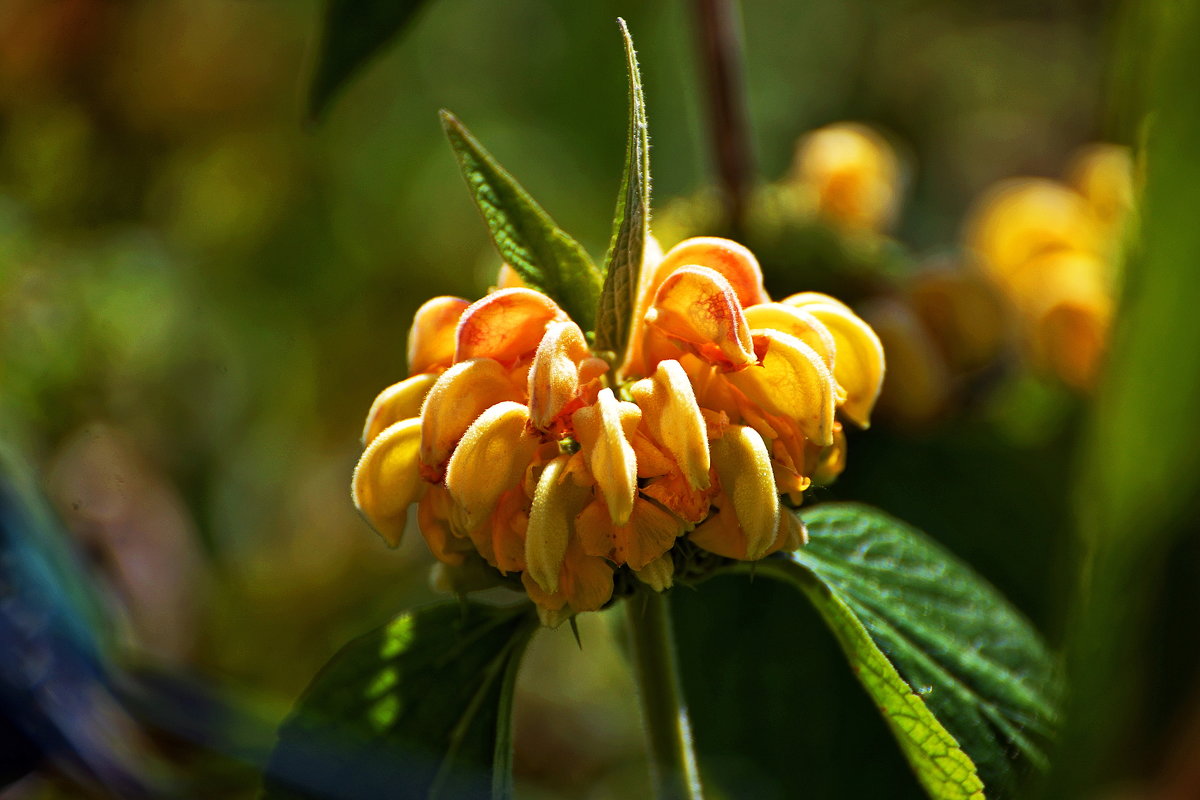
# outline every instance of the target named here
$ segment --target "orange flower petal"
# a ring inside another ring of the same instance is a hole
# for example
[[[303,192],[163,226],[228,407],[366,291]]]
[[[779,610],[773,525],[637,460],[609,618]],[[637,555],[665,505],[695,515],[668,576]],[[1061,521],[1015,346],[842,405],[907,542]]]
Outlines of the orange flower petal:
[[[505,401],[488,408],[469,427],[451,456],[446,469],[446,487],[457,504],[464,511],[468,530],[483,524],[495,508],[502,493],[519,483],[540,442],[539,438],[530,431],[528,408],[520,403]]]
[[[749,328],[736,293],[724,276],[708,267],[683,267],[674,271],[661,285],[645,318],[649,326],[710,362],[728,369],[734,369],[755,363],[756,359]]]
[[[661,361],[652,376],[635,383],[630,387],[630,394],[642,411],[644,425],[654,439],[670,453],[693,488],[708,489],[710,462],[706,427],[689,378],[678,360]]]
[[[761,268],[756,258],[748,248],[732,240],[716,237],[695,237],[683,241],[671,248],[654,268],[647,286],[654,291],[678,268],[688,266],[709,267],[725,277],[734,290],[743,307],[770,301],[764,289]]]
[[[751,560],[761,558],[776,538],[780,509],[769,453],[761,436],[749,426],[731,425],[721,438],[712,443],[712,456],[715,470],[723,493],[729,500],[729,508],[736,518],[745,537],[745,558]]]
[[[704,520],[709,514],[713,490],[695,490],[678,470],[665,475],[652,479],[642,491],[643,495],[656,501],[687,522],[698,523]]]
[[[634,570],[635,577],[641,582],[649,586],[658,592],[662,592],[671,587],[673,583],[674,563],[669,552],[655,559],[641,569]]]
[[[444,474],[446,464],[459,441],[470,426],[486,409],[501,401],[519,401],[523,399],[521,390],[513,384],[507,371],[495,360],[484,358],[477,358],[455,364],[440,375],[429,391],[421,410],[421,445],[420,454],[423,477],[432,482],[440,482]]]
[[[649,501],[638,497],[629,521],[623,525],[613,524],[605,505],[597,500],[588,505],[577,518],[576,525],[581,546],[588,555],[605,557],[619,565],[626,564],[637,571],[668,551],[683,531],[683,524],[678,518]]]
[[[419,416],[423,401],[437,379],[436,374],[422,373],[392,385],[379,394],[373,402],[367,417],[362,436],[363,445],[368,445],[383,430],[396,422]]]
[[[611,599],[613,590],[613,570],[605,559],[586,555],[575,537],[570,538],[561,568],[558,581],[560,589],[556,592],[546,592],[530,575],[529,571],[522,573],[522,581],[531,599],[537,604],[544,623],[553,625],[565,620],[570,614],[543,614],[547,610],[554,612],[567,608],[573,613],[597,610]]]
[[[767,346],[760,366],[725,375],[727,379],[765,412],[795,422],[806,437],[820,444],[828,444],[831,440],[836,389],[831,375],[820,356],[810,347],[794,337],[772,329],[755,332]]]
[[[461,316],[470,305],[468,301],[458,297],[443,296],[433,298],[422,305],[415,314],[408,338],[407,356],[410,375],[443,369],[453,363],[455,346],[455,331]]]
[[[457,328],[454,361],[458,362],[477,357],[491,358],[510,366],[523,356],[531,355],[537,348],[549,322],[566,319],[565,313],[547,296],[539,292],[522,288],[509,288],[491,293],[470,306],[462,315]]]
[[[418,520],[419,528],[431,552],[440,562],[454,566],[462,565],[473,546],[470,540],[454,535],[451,520],[453,501],[443,486],[429,486],[418,504]]]
[[[580,384],[580,364],[590,356],[583,333],[575,323],[568,320],[550,323],[537,349],[528,378],[529,403],[533,425],[542,430],[548,430],[571,401],[577,397]]]
[[[607,504],[612,518],[619,524],[625,524],[631,514],[636,490],[637,469],[636,456],[629,440],[633,438],[642,413],[635,404],[617,401],[611,389],[605,388],[598,393],[596,405],[577,409],[571,418],[581,447],[580,452],[585,458]]]
[[[352,492],[355,505],[374,530],[393,548],[400,543],[406,526],[408,507],[419,498],[424,486],[420,479],[417,466],[420,441],[420,420],[409,419],[393,424],[376,437],[363,453],[355,470],[352,483]]]

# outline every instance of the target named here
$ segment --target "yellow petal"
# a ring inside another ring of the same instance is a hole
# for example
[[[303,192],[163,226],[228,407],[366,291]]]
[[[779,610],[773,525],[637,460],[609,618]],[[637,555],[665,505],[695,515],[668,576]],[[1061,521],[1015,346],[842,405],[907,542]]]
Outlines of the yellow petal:
[[[548,430],[570,402],[577,397],[580,383],[580,364],[590,356],[583,333],[575,323],[568,321],[551,322],[538,346],[528,378],[529,403],[533,424],[541,430]]]
[[[532,355],[538,346],[549,322],[567,318],[563,311],[547,296],[539,292],[522,288],[508,288],[491,293],[470,306],[463,314],[456,332],[455,362],[481,357],[492,358],[506,365],[511,365],[524,356]]]
[[[514,269],[505,262],[499,269],[496,280],[496,289],[515,288],[528,288],[526,283]]]
[[[537,483],[525,539],[526,574],[546,593],[553,594],[559,592],[561,571],[576,517],[591,495],[590,488],[577,483],[568,467],[571,456],[561,455],[547,463]]]
[[[849,420],[862,428],[869,427],[870,415],[882,387],[885,370],[884,350],[879,338],[871,327],[851,311],[828,305],[812,305],[806,309],[830,330],[836,343],[836,358],[834,366],[834,377],[847,394],[840,410]]]
[[[850,311],[850,307],[831,296],[823,293],[810,291],[791,295],[780,302],[801,309],[806,309],[811,306],[816,305],[828,305],[844,309]]]
[[[374,401],[368,414],[362,437],[363,444],[368,445],[383,430],[396,422],[419,416],[423,401],[437,379],[436,375],[429,373],[422,373],[390,386],[378,395]]]
[[[559,589],[555,592],[547,592],[533,579],[528,571],[522,573],[522,581],[531,599],[538,605],[539,615],[545,624],[553,625],[567,618],[571,614],[556,613],[568,608],[571,613],[597,610],[611,599],[613,591],[613,570],[605,559],[589,556],[584,552],[575,538],[570,537],[558,578]]]
[[[831,440],[836,389],[831,375],[820,356],[810,347],[794,337],[772,329],[754,332],[766,345],[761,367],[753,367],[725,376],[763,411],[795,422],[806,437],[820,444],[828,444]]]
[[[801,308],[782,303],[764,303],[745,309],[746,320],[752,329],[774,329],[793,336],[808,345],[820,355],[828,368],[832,369],[835,363],[836,343],[832,334],[815,316]]]
[[[1136,201],[1134,181],[1135,167],[1132,154],[1127,147],[1112,144],[1096,143],[1084,147],[1073,157],[1072,164],[1068,170],[1069,182],[1089,203],[1095,215],[1112,235],[1132,210]]]
[[[455,535],[450,519],[454,509],[454,504],[443,486],[434,485],[427,488],[418,505],[418,520],[419,528],[431,552],[439,562],[453,566],[462,565],[473,547],[470,540]]]
[[[443,369],[453,362],[456,341],[455,332],[460,318],[470,304],[462,298],[446,296],[433,298],[422,305],[415,314],[408,338],[407,356],[410,375]]]
[[[502,493],[519,483],[540,442],[539,438],[529,430],[529,416],[527,406],[506,400],[490,407],[472,423],[453,452],[446,469],[446,487],[457,504],[464,511],[468,528],[473,529],[484,523],[495,508]]]
[[[850,227],[881,231],[892,220],[899,203],[901,170],[895,152],[885,139],[870,128],[854,123],[843,123],[830,125],[812,132],[799,141],[792,170],[792,181],[811,191],[818,212],[829,219]]]
[[[440,375],[429,391],[421,410],[421,460],[423,477],[432,482],[440,482],[444,474],[445,466],[458,442],[473,422],[488,408],[499,402],[522,400],[521,392],[512,382],[507,371],[496,361],[486,358],[478,358],[455,364]]]
[[[375,531],[391,546],[395,547],[400,543],[406,524],[408,506],[418,500],[425,485],[421,480],[418,471],[418,456],[420,441],[420,420],[414,418],[395,423],[376,437],[363,453],[354,472],[352,487],[355,505]]]
[[[631,513],[636,492],[637,468],[636,456],[630,441],[633,437],[642,414],[635,404],[617,401],[611,389],[605,388],[599,392],[596,404],[578,409],[572,416],[572,422],[581,447],[580,452],[585,458],[606,502],[612,519],[619,524],[625,524]]]
[[[663,282],[645,319],[651,327],[710,362],[727,369],[734,369],[755,363],[753,344],[741,305],[733,288],[723,275],[707,267],[683,267],[676,270]]]
[[[677,360],[661,361],[652,376],[635,383],[630,387],[630,393],[642,412],[644,425],[654,439],[664,447],[676,461],[691,486],[697,489],[708,489],[710,461],[706,427],[689,378]]]
[[[712,453],[715,470],[723,492],[730,502],[730,506],[745,537],[746,546],[745,559],[756,560],[764,555],[776,538],[780,509],[769,453],[761,436],[750,427],[732,424],[721,438],[712,443]]]
[[[650,562],[644,567],[633,572],[638,580],[648,585],[658,592],[662,592],[671,587],[673,583],[674,563],[670,553],[666,553]]]

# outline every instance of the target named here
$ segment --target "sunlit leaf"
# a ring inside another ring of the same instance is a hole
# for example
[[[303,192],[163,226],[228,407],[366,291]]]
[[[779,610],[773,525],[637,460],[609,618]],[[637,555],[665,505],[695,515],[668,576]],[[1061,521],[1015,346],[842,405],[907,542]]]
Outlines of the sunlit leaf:
[[[605,262],[605,275],[596,316],[596,345],[598,350],[622,354],[628,342],[646,241],[649,234],[650,200],[650,171],[647,117],[640,72],[632,40],[624,20],[619,20],[627,58],[629,81],[629,125],[625,164],[614,217],[614,231]]]
[[[511,705],[517,666],[537,623],[529,607],[499,608],[472,603],[433,605],[400,615],[387,624],[345,646],[314,679],[281,729],[265,778],[266,798],[333,798],[351,800],[385,797],[421,798],[504,797],[511,795]]]
[[[310,116],[317,117],[324,113],[332,100],[345,84],[394,38],[400,35],[413,20],[426,0],[327,0],[320,51],[310,90],[309,109]]]
[[[454,151],[471,194],[487,225],[493,241],[501,256],[531,288],[541,290],[551,297],[586,331],[593,329],[596,303],[601,284],[600,273],[582,246],[560,228],[513,177],[491,155],[452,113],[442,110],[441,118],[445,132]]]
[[[1013,796],[1026,765],[1045,766],[1044,748],[1054,731],[1057,703],[1057,678],[1053,662],[1034,630],[994,589],[922,533],[878,511],[853,504],[825,504],[801,514],[812,539],[803,549],[757,564],[757,573],[795,582],[815,603],[834,630],[868,691],[894,693],[879,667],[872,665],[848,615],[852,616],[934,715],[977,764],[990,798]]]

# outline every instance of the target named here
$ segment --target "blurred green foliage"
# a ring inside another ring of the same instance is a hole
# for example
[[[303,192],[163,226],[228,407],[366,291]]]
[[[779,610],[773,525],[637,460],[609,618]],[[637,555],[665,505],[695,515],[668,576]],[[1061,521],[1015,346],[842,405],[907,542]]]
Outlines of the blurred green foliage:
[[[404,374],[404,340],[413,309],[432,294],[480,295],[498,265],[436,122],[436,108],[453,107],[560,223],[597,257],[607,245],[626,132],[625,63],[612,31],[618,15],[636,32],[653,130],[656,208],[708,185],[711,177],[690,5],[678,0],[648,3],[446,0],[428,4],[407,34],[348,86],[319,126],[303,126],[323,11],[317,2],[210,0],[11,0],[0,13],[0,437],[22,450],[88,553],[129,646],[226,687],[253,713],[275,723],[314,671],[345,641],[430,595],[419,537],[389,554],[354,514],[347,492],[362,418],[374,394]],[[907,274],[913,257],[952,247],[967,203],[986,185],[1012,174],[1054,174],[1078,144],[1100,138],[1135,143],[1138,56],[1109,57],[1115,39],[1149,48],[1140,18],[1117,18],[1109,3],[790,2],[771,0],[743,8],[749,101],[760,174],[782,175],[798,134],[835,119],[861,119],[884,128],[905,150],[912,186],[896,236],[906,247],[864,257],[822,229],[778,244],[797,258],[767,264],[771,292],[845,288],[858,300],[876,280],[844,280],[828,263],[886,262],[889,279]],[[944,541],[1059,641],[1064,588],[1076,575],[1069,487],[1082,400],[1009,373],[933,430],[877,429],[851,436],[848,471],[811,500],[850,498],[878,505]],[[811,612],[801,612],[756,680],[743,677],[738,620],[705,632],[713,660],[705,693],[723,701],[731,741],[784,761],[803,750],[805,771],[783,790],[740,762],[734,747],[714,752],[709,766],[749,796],[850,796],[878,785],[850,750],[869,750],[886,780],[909,781],[905,766]],[[644,781],[629,699],[605,624],[584,628],[584,654],[558,634],[518,700],[517,785],[529,796],[578,796],[581,774],[593,797],[617,796]],[[812,719],[801,741],[767,741],[737,714],[737,704],[758,699],[770,687],[773,715]],[[156,584],[155,604],[185,592],[194,607],[164,646],[135,610],[144,584]],[[253,767],[183,760],[224,796],[251,796],[257,784]],[[791,625],[791,609],[764,580],[750,590],[765,615]],[[1146,750],[1160,747],[1170,710],[1142,718]],[[1190,252],[1182,240],[1151,261],[1164,276]],[[1196,393],[1182,381],[1165,409],[1181,419]],[[1189,152],[1177,137],[1161,151],[1167,174]],[[187,579],[132,568],[146,562],[182,564]],[[1191,286],[1165,283],[1148,295],[1183,301]],[[595,688],[591,703],[567,704],[571,682]],[[706,585],[706,602],[732,595],[728,578]],[[777,673],[790,663],[805,663],[805,683]],[[1148,757],[1125,770],[1136,777],[1158,766]],[[1147,360],[1157,376],[1186,368]],[[1153,231],[1183,230],[1188,225],[1171,217]],[[1174,689],[1190,677],[1176,659]],[[113,478],[90,482],[80,464]],[[1154,203],[1170,207],[1173,184]],[[1141,323],[1152,343],[1160,323]],[[1166,477],[1191,474],[1174,461]]]

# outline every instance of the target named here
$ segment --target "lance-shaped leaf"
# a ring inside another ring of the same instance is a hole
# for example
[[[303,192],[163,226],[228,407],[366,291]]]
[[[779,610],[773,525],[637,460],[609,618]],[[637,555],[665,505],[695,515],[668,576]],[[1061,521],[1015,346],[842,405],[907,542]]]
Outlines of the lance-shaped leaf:
[[[349,80],[410,24],[426,0],[327,0],[320,51],[309,97],[309,115],[314,118],[323,114],[334,97]]]
[[[453,114],[444,110],[440,112],[443,126],[472,196],[488,227],[492,240],[504,261],[516,271],[529,287],[544,292],[557,302],[584,331],[593,329],[596,304],[601,285],[601,274],[582,246],[559,227],[518,182],[491,155]]]
[[[624,172],[617,200],[613,234],[605,261],[605,275],[596,316],[596,346],[598,350],[615,352],[620,361],[628,342],[646,243],[649,234],[650,190],[649,144],[646,109],[639,68],[632,40],[624,20],[618,20],[625,45],[629,76],[629,128]]]
[[[944,740],[915,710],[914,698],[929,710],[977,765],[990,799],[1015,796],[1025,767],[1045,765],[1044,748],[1054,732],[1058,700],[1057,677],[1052,659],[1030,624],[989,585],[922,533],[876,510],[852,504],[826,504],[801,514],[811,536],[808,546],[757,564],[758,573],[794,582],[809,596],[834,631],[861,681],[885,712],[919,778],[934,797],[971,797],[970,783],[961,783],[961,794],[935,792],[959,766],[959,756],[943,751]],[[875,654],[884,654],[915,694],[899,703],[897,686]],[[864,630],[873,646],[857,634]]]
[[[511,705],[518,663],[538,621],[529,608],[497,608],[474,603],[432,605],[404,614],[344,647],[318,674],[280,729],[278,742],[267,768],[264,797],[270,800],[289,798],[365,800],[383,797],[420,798],[506,797],[511,795]]]

